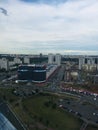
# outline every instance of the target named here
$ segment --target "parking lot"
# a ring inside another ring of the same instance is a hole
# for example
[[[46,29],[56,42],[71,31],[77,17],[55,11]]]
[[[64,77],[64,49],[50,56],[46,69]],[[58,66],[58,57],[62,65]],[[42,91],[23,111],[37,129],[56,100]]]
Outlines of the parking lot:
[[[85,92],[79,93],[80,92],[66,90],[65,93],[71,93],[69,94],[77,95],[77,97],[80,97],[79,100],[70,100],[72,99],[67,100],[63,100],[58,104],[61,106],[66,110],[74,114],[83,119],[87,120],[89,122],[96,124],[98,124],[98,96],[95,95],[91,93],[91,94]],[[64,93],[64,90],[63,91]]]

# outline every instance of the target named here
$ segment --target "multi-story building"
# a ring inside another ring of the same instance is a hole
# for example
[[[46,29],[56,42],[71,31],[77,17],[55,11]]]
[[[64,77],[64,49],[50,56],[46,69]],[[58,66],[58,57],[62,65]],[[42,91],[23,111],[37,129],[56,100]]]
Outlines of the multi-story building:
[[[0,58],[0,69],[5,69],[7,71],[9,68],[9,62],[6,58],[2,58],[1,60]]]
[[[30,64],[30,58],[28,57],[24,57],[24,64]]]
[[[57,64],[59,66],[61,63],[61,55],[59,54],[54,55],[54,53],[53,55],[52,53],[48,55],[48,64]]]
[[[22,64],[22,60],[21,62],[20,58],[16,57],[14,59],[14,63],[17,64]]]
[[[39,82],[37,83],[41,82],[45,82],[46,80],[46,66],[44,65],[20,65],[18,69],[18,80],[21,81],[26,81]]]
[[[98,70],[98,57],[84,56],[85,57],[82,56],[80,57],[79,58],[79,70],[84,69],[88,71]]]

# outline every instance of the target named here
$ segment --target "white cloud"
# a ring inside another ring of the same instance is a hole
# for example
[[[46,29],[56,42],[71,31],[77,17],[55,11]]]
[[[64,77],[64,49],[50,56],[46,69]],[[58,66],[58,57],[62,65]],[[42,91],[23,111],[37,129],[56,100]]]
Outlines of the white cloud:
[[[17,47],[21,49],[21,48],[25,46],[29,46],[28,43],[30,43],[30,47],[36,51],[37,51],[37,47],[33,47],[35,46],[34,42],[39,40],[38,45],[38,46],[42,45],[42,41],[44,45],[44,46],[50,44],[51,46],[50,50],[48,51],[55,51],[55,47],[60,45],[60,40],[62,44],[62,40],[63,41],[67,41],[70,46],[70,47],[72,51],[73,46],[82,46],[79,44],[83,44],[85,51],[85,45],[92,46],[90,45],[94,44],[94,47],[98,47],[98,37],[97,39],[98,31],[98,1],[96,0],[71,0],[66,2],[62,4],[58,4],[57,6],[53,5],[43,4],[35,4],[22,2],[18,0],[9,0],[1,2],[1,6],[7,9],[8,11],[8,16],[4,16],[1,12],[0,15],[0,47],[8,49],[7,44],[10,49]],[[52,47],[53,44],[48,41],[54,41],[55,45],[53,50]],[[62,48],[66,48],[66,42],[65,42],[65,46],[63,43],[63,45],[60,51],[62,51]],[[92,54],[96,54],[92,52],[92,48],[90,49],[89,47],[89,54],[91,50]],[[47,52],[44,49],[43,52]],[[46,42],[47,44],[44,43]]]

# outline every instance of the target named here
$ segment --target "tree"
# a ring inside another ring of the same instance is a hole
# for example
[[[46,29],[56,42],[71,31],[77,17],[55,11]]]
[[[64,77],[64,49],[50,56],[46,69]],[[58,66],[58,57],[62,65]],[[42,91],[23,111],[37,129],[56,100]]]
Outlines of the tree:
[[[57,106],[55,102],[52,106],[52,107],[54,110]]]
[[[49,120],[46,120],[46,124],[48,127],[49,123]]]

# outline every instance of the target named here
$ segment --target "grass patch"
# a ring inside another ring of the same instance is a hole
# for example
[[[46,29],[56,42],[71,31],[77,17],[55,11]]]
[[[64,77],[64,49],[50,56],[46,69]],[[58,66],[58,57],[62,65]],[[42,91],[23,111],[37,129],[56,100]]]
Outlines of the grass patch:
[[[1,88],[0,91],[0,98],[8,102],[15,113],[16,113],[17,117],[21,120],[28,130],[79,130],[83,122],[79,119],[70,114],[63,110],[57,107],[56,103],[61,97],[62,96],[46,94],[41,95],[37,95],[24,99],[20,97],[14,95],[13,92],[14,91],[13,88]],[[68,96],[66,96],[66,98],[71,98]],[[65,96],[64,97],[65,99]]]
[[[33,124],[37,124],[35,123],[39,122],[43,124],[48,128],[53,128],[55,130],[65,130],[63,129],[70,130],[79,130],[82,123],[82,121],[78,119],[77,118],[72,116],[71,114],[66,112],[61,109],[60,109],[56,106],[56,102],[57,98],[52,96],[45,96],[39,95],[41,96],[36,96],[28,99],[24,99],[22,102],[23,107],[23,111],[25,111],[30,116],[26,117],[24,117],[28,119],[29,124],[29,126],[31,121]],[[18,113],[20,113],[19,111],[18,109]],[[25,118],[23,117],[22,117],[23,119]]]
[[[8,103],[12,103],[11,104],[17,101],[18,99],[19,101],[19,97],[15,96],[13,93],[14,89],[12,88],[0,88],[0,99],[1,99],[8,102]]]

